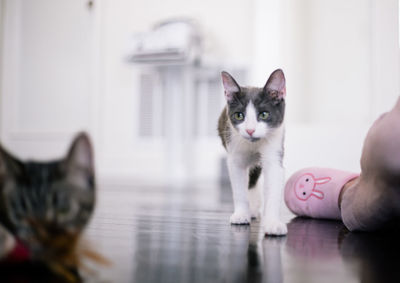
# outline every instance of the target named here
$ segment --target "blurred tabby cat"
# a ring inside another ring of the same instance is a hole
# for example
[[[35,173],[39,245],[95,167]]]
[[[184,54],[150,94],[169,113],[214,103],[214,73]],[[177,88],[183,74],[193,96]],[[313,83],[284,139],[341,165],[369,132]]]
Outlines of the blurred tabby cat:
[[[71,277],[70,281],[74,281],[74,272],[70,272],[79,262],[77,247],[79,237],[93,212],[95,204],[95,193],[94,170],[92,146],[88,137],[85,133],[80,133],[74,140],[65,158],[48,162],[22,161],[12,155],[0,145],[0,238],[3,238],[0,249],[0,253],[6,254],[20,244],[25,250],[29,260],[44,262],[55,272]]]

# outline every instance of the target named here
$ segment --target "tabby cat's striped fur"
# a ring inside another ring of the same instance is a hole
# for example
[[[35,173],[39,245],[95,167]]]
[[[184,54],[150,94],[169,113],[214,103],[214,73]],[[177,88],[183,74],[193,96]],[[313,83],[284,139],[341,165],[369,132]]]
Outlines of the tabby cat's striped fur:
[[[88,137],[85,133],[81,133],[74,140],[66,156],[61,159],[48,162],[22,161],[12,155],[0,146],[0,223],[3,233],[8,232],[16,241],[21,242],[28,250],[32,260],[47,262],[58,272],[63,273],[64,268],[68,269],[77,263],[76,245],[83,229],[88,222],[93,211],[95,203],[95,189],[93,156],[91,144]]]

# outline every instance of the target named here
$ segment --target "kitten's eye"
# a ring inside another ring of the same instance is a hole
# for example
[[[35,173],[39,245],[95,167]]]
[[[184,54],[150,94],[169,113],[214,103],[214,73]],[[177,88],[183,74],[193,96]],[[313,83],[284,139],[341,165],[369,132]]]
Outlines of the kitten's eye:
[[[265,120],[269,117],[269,113],[265,111],[263,113],[262,111],[259,115],[259,118],[263,120]]]
[[[237,113],[233,113],[235,114],[233,115],[236,120],[240,120],[239,121],[244,119],[244,114],[240,112],[235,112]]]

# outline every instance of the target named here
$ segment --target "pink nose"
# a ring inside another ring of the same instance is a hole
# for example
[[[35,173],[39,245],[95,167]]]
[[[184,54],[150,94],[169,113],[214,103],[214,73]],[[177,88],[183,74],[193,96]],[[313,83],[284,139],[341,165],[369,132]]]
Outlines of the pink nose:
[[[253,129],[246,129],[246,131],[251,137],[252,135],[255,131],[254,129]]]

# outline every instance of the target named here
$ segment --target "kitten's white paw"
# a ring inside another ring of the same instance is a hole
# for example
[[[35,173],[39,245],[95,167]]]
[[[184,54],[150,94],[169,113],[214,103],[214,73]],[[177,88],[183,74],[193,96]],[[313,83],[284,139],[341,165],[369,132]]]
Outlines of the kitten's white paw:
[[[241,211],[236,211],[231,215],[230,219],[230,223],[232,224],[239,225],[245,225],[250,224],[251,218],[250,214],[249,212]]]
[[[265,220],[263,224],[264,234],[268,235],[281,236],[286,235],[287,233],[287,228],[286,224],[278,220]]]

